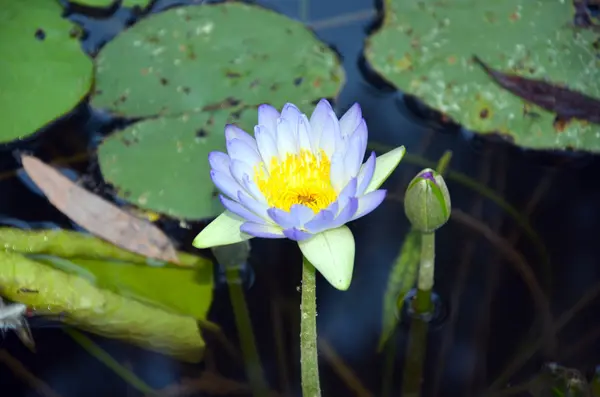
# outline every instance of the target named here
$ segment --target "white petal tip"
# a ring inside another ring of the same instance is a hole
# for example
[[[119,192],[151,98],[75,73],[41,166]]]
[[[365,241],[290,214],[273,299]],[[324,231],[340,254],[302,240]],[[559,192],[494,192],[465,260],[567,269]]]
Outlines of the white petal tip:
[[[403,146],[399,146],[384,155],[388,155],[395,160],[395,164],[394,168],[397,166],[404,156],[406,151],[405,147]]]
[[[241,232],[239,227],[246,221],[226,210],[202,230],[194,239],[192,245],[199,249],[211,248],[212,247],[232,244],[250,239],[253,237]]]
[[[375,170],[372,178],[364,193],[365,194],[378,189],[392,173],[405,155],[406,150],[404,146],[400,146],[376,158]]]
[[[210,242],[211,241],[207,241],[206,236],[206,235],[201,232],[200,232],[195,238],[192,243],[192,244],[195,248],[202,249],[209,248],[211,247]]]
[[[330,280],[328,280],[333,287],[341,291],[347,291],[349,288],[351,283],[351,279],[352,278],[348,279],[342,280],[344,279],[335,280],[335,283]]]

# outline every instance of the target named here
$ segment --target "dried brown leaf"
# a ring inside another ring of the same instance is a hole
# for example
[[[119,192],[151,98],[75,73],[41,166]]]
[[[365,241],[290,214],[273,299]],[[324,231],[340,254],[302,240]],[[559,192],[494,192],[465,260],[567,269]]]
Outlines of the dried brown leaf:
[[[24,169],[33,181],[44,193],[50,202],[60,211],[72,220],[93,234],[122,248],[147,257],[167,261],[173,263],[179,263],[175,248],[167,236],[158,228],[149,222],[134,216],[124,211],[113,204],[77,185],[52,167],[33,156],[22,155],[21,158]]]

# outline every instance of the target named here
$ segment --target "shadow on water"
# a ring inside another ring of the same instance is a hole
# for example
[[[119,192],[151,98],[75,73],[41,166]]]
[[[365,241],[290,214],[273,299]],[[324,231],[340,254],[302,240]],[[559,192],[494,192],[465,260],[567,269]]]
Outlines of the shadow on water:
[[[319,37],[340,51],[348,79],[336,105],[339,114],[358,101],[369,126],[370,140],[391,146],[405,145],[408,153],[421,155],[435,162],[447,149],[453,152],[451,167],[494,190],[530,218],[551,259],[545,262],[527,235],[497,205],[459,182],[448,180],[456,215],[437,235],[436,291],[447,313],[442,323],[430,328],[425,387],[427,395],[480,395],[532,341],[531,327],[539,321],[539,311],[513,259],[515,252],[533,271],[550,302],[555,318],[571,308],[585,293],[600,282],[598,239],[600,189],[595,181],[600,173],[599,158],[585,154],[533,152],[516,148],[501,139],[481,138],[461,129],[414,99],[403,95],[374,74],[362,56],[365,35],[378,27],[373,18],[382,12],[380,0],[375,9],[371,0],[333,1],[302,7],[298,1],[266,0],[260,3],[295,18],[307,17]],[[319,335],[325,341],[322,353],[322,384],[325,396],[380,395],[384,356],[376,353],[382,318],[382,299],[390,270],[408,228],[400,198],[410,178],[421,168],[405,160],[387,184],[391,198],[371,215],[350,224],[357,242],[355,275],[349,292],[339,292],[318,278]],[[247,299],[263,364],[271,386],[299,395],[299,291],[301,257],[296,245],[290,241],[252,240],[251,269],[246,272]],[[59,328],[33,329],[39,352],[32,356],[11,333],[0,344],[63,397],[78,396],[130,396],[139,395],[114,373],[71,341]],[[84,186],[108,198],[111,188],[102,184],[93,150],[104,135],[126,124],[90,110],[84,103],[72,113],[28,141],[4,147],[0,155],[0,173],[19,168],[14,151],[29,151],[47,162],[89,152],[93,154],[68,163],[83,179]],[[118,341],[94,337],[95,341],[157,390],[198,375],[208,366],[229,378],[244,379],[243,365],[222,352],[215,342],[204,364],[192,367]],[[600,346],[592,336],[598,334],[596,317],[600,304],[597,298],[557,334],[557,345],[545,344],[511,374],[511,383],[524,382],[546,362],[552,360],[587,371],[600,363]],[[73,225],[44,199],[28,190],[15,176],[1,178],[0,216],[31,222],[51,222],[67,229]],[[110,39],[144,15],[140,11],[117,7],[91,16],[85,8],[73,7],[65,15],[84,26],[83,47],[93,55]],[[230,340],[237,341],[228,293],[222,277],[218,278],[210,319],[223,327]],[[30,397],[38,395],[0,364],[0,395]],[[204,224],[194,224],[190,230],[180,228],[175,221],[166,221],[161,224],[183,249],[190,249],[192,239]],[[361,394],[351,390],[340,375],[332,350],[372,394]],[[396,331],[395,388],[399,387],[407,334],[406,323]],[[153,1],[153,11],[196,1]],[[282,334],[285,370],[276,346],[278,331]],[[355,16],[336,24],[322,22],[344,14]],[[489,233],[500,239],[490,240]]]

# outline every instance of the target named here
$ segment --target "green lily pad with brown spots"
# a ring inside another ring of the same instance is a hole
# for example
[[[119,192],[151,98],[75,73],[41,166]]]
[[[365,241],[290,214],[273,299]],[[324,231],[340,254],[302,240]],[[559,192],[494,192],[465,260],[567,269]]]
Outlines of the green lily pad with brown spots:
[[[217,111],[170,117],[162,117],[139,122],[124,130],[114,134],[103,142],[98,150],[98,158],[104,179],[117,187],[118,196],[141,208],[152,210],[172,217],[191,220],[208,218],[216,215],[223,211],[209,174],[210,169],[207,158],[209,152],[214,150],[225,151],[224,126],[230,116],[226,111]],[[242,124],[248,126],[256,122],[256,110],[246,110],[240,114],[246,120]]]
[[[383,26],[368,39],[365,54],[373,68],[385,79],[402,91],[418,98],[427,105],[469,129],[481,134],[497,133],[522,147],[537,149],[572,149],[594,152],[600,152],[600,126],[597,122],[600,99],[600,29],[594,26],[576,26],[575,9],[569,0],[557,1],[501,0],[489,2],[473,0],[449,0],[430,2],[387,0]],[[570,109],[576,102],[568,97],[588,101],[577,109]],[[474,61],[474,57],[484,60],[489,69]],[[509,84],[521,81],[526,86],[514,84],[511,91]]]
[[[115,4],[118,0],[70,0],[69,3],[75,4],[88,7],[107,8]]]
[[[215,198],[213,185],[209,175],[208,153],[213,150],[225,150],[224,128],[226,123],[234,123],[251,133],[257,122],[257,106],[266,102],[280,108],[287,102],[294,103],[306,112],[310,112],[317,100],[336,96],[344,83],[344,72],[335,53],[302,24],[271,11],[255,6],[232,2],[176,8],[148,17],[122,33],[100,51],[96,61],[96,89],[91,100],[92,105],[120,116],[132,118],[149,118],[107,138],[97,151],[103,177],[116,187],[118,196],[140,207],[183,219],[202,219],[217,215],[222,209]]]
[[[70,0],[70,4],[71,3],[89,7],[106,8],[110,7],[116,4],[120,0]],[[120,3],[121,6],[131,8],[135,7],[146,8],[150,4],[151,0],[123,0]]]

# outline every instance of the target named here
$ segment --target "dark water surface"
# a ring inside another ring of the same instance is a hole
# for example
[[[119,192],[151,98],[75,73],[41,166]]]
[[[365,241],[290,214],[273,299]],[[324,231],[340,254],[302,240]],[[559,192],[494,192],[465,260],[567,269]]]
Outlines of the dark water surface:
[[[525,282],[510,258],[520,254],[546,292],[554,317],[558,317],[600,284],[599,186],[600,164],[597,157],[580,154],[530,153],[497,141],[477,139],[453,126],[444,126],[425,113],[415,114],[414,104],[374,77],[360,59],[366,35],[376,22],[378,10],[371,0],[330,0],[303,5],[297,0],[273,0],[260,3],[294,18],[306,18],[321,39],[336,48],[342,56],[348,80],[335,106],[340,115],[355,102],[361,103],[372,141],[390,146],[405,145],[408,152],[436,161],[447,149],[453,152],[451,167],[493,189],[521,212],[531,212],[531,221],[549,254],[550,262],[545,264],[527,235],[497,205],[449,177],[448,182],[454,209],[460,211],[437,234],[436,289],[447,315],[430,330],[424,386],[427,395],[479,396],[507,367],[516,355],[540,337],[539,314]],[[357,243],[355,275],[347,293],[335,290],[322,279],[318,279],[318,333],[373,396],[381,396],[384,355],[376,353],[382,318],[382,302],[389,272],[408,228],[401,201],[391,198],[372,214],[351,224]],[[272,387],[283,392],[288,379],[293,395],[300,395],[298,358],[300,254],[294,242],[253,240],[252,267],[255,279],[246,295],[263,364]],[[136,396],[140,394],[56,328],[38,328],[33,330],[39,352],[33,356],[11,333],[0,344],[62,396]],[[558,343],[540,351],[522,366],[517,367],[509,380],[512,385],[526,380],[548,360],[589,372],[600,362],[600,345],[594,336],[598,336],[600,300],[591,295],[589,303],[558,333]],[[70,116],[58,122],[23,148],[48,161],[92,149],[115,125],[82,105]],[[161,390],[184,377],[198,377],[206,365],[190,366],[118,341],[92,337],[99,344],[153,387]],[[44,199],[32,193],[15,177],[1,180],[0,215],[30,222],[51,221],[66,228],[71,223]],[[136,13],[121,8],[112,14],[90,18],[76,12],[68,16],[86,27],[85,49],[92,54],[127,25],[136,22]],[[210,319],[222,325],[231,341],[238,343],[226,286],[218,284]],[[334,370],[330,354],[321,354],[322,393],[327,396],[356,395]],[[0,364],[0,396],[39,396],[6,367]],[[243,365],[233,361],[209,340],[218,373],[244,382]],[[410,179],[421,168],[405,160],[386,184],[392,196],[401,195]],[[408,326],[402,324],[395,334],[397,348],[394,375],[395,396],[399,394]],[[99,193],[109,195],[106,187],[100,184],[94,159],[73,165]],[[166,230],[187,248],[202,225],[197,223],[192,230],[179,229],[174,222],[165,222]],[[280,320],[284,339],[286,368],[282,370],[275,344],[274,317]],[[18,168],[11,146],[0,152],[0,172]],[[156,10],[190,1],[158,1],[152,6]],[[485,232],[492,232],[493,245]]]

